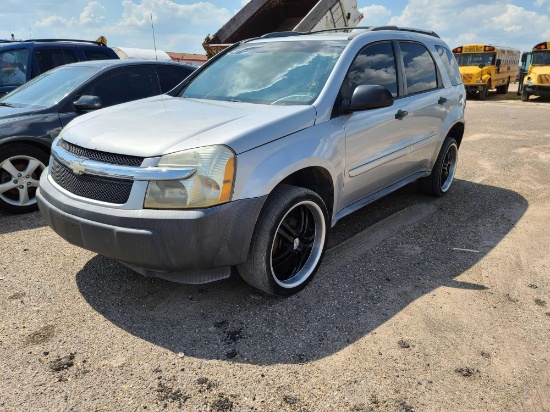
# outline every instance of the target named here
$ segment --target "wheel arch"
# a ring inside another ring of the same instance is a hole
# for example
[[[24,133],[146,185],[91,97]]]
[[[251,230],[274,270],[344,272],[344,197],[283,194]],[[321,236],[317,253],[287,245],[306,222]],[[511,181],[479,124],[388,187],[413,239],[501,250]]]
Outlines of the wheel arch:
[[[464,135],[465,128],[465,124],[461,122],[456,122],[450,129],[446,136],[450,136],[454,138],[456,141],[459,149]]]
[[[330,172],[326,169],[320,166],[311,166],[296,171],[291,174],[278,183],[276,187],[285,184],[301,187],[311,190],[319,195],[323,199],[330,217],[334,210],[334,184]]]
[[[43,151],[49,155],[51,150],[51,141],[49,145],[41,139],[28,136],[16,136],[14,137],[10,137],[0,140],[0,148],[4,148],[8,146],[13,146],[19,144],[25,144],[36,148]]]

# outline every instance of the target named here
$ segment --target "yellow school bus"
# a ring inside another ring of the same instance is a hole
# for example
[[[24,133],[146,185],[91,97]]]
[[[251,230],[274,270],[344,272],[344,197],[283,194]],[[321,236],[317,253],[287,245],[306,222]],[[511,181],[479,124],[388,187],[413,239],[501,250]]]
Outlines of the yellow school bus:
[[[537,96],[550,94],[550,40],[536,45],[532,50],[531,55],[531,61],[527,73],[525,73],[523,81],[523,87],[521,97],[521,101],[527,101],[532,94]],[[527,59],[527,53],[522,54],[522,63],[525,63]]]
[[[515,78],[517,72],[520,55],[520,51],[512,48],[481,44],[472,44],[457,47],[453,49],[453,53],[457,61],[465,88],[468,94],[477,94],[480,100],[486,100],[489,90],[496,89],[498,94],[506,94],[511,80]]]

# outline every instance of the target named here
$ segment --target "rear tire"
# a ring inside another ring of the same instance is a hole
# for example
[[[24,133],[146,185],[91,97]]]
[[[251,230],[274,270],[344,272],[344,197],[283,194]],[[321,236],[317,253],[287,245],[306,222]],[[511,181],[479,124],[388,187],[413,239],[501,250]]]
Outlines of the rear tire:
[[[25,144],[16,144],[6,146],[1,148],[0,157],[0,212],[15,214],[19,214],[28,213],[37,210],[36,191],[39,185],[40,176],[46,169],[49,159],[48,153],[33,146]]]
[[[458,158],[458,146],[456,140],[451,137],[447,137],[444,142],[441,148],[434,166],[430,175],[420,179],[419,180],[421,191],[426,194],[431,196],[440,197],[447,193],[454,179]]]
[[[288,185],[279,185],[269,196],[259,216],[252,239],[247,261],[237,267],[242,278],[252,286],[272,295],[289,296],[301,290],[310,282],[320,265],[325,250],[329,219],[327,209],[322,199],[314,192],[304,188]]]

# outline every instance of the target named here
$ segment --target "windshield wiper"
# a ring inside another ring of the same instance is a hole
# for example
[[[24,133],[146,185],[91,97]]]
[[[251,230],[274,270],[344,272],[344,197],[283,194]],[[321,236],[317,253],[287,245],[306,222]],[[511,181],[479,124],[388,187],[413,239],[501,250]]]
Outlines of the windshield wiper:
[[[9,103],[1,102],[0,101],[0,106],[11,107],[13,108],[17,106],[15,106]]]

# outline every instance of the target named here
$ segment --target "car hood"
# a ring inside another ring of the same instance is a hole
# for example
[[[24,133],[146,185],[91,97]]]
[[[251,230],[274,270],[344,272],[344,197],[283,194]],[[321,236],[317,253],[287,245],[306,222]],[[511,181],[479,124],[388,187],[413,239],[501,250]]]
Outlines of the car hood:
[[[477,66],[461,66],[460,68],[460,72],[463,78],[466,75],[471,76],[475,79],[481,77],[481,72],[482,74],[483,70]]]
[[[37,110],[36,108],[22,107],[21,108],[17,107],[0,106],[0,123],[5,119],[9,119],[30,115],[36,112]]]
[[[313,106],[277,106],[183,98],[163,95],[112,107],[84,115],[72,121],[62,132],[63,139],[80,146],[94,150],[145,157],[151,157],[193,148],[217,144],[223,144],[230,147],[238,154],[313,125],[315,121],[316,111]]]
[[[550,66],[531,66],[530,71],[527,77],[531,77],[536,83],[546,85],[546,84],[550,84]]]

